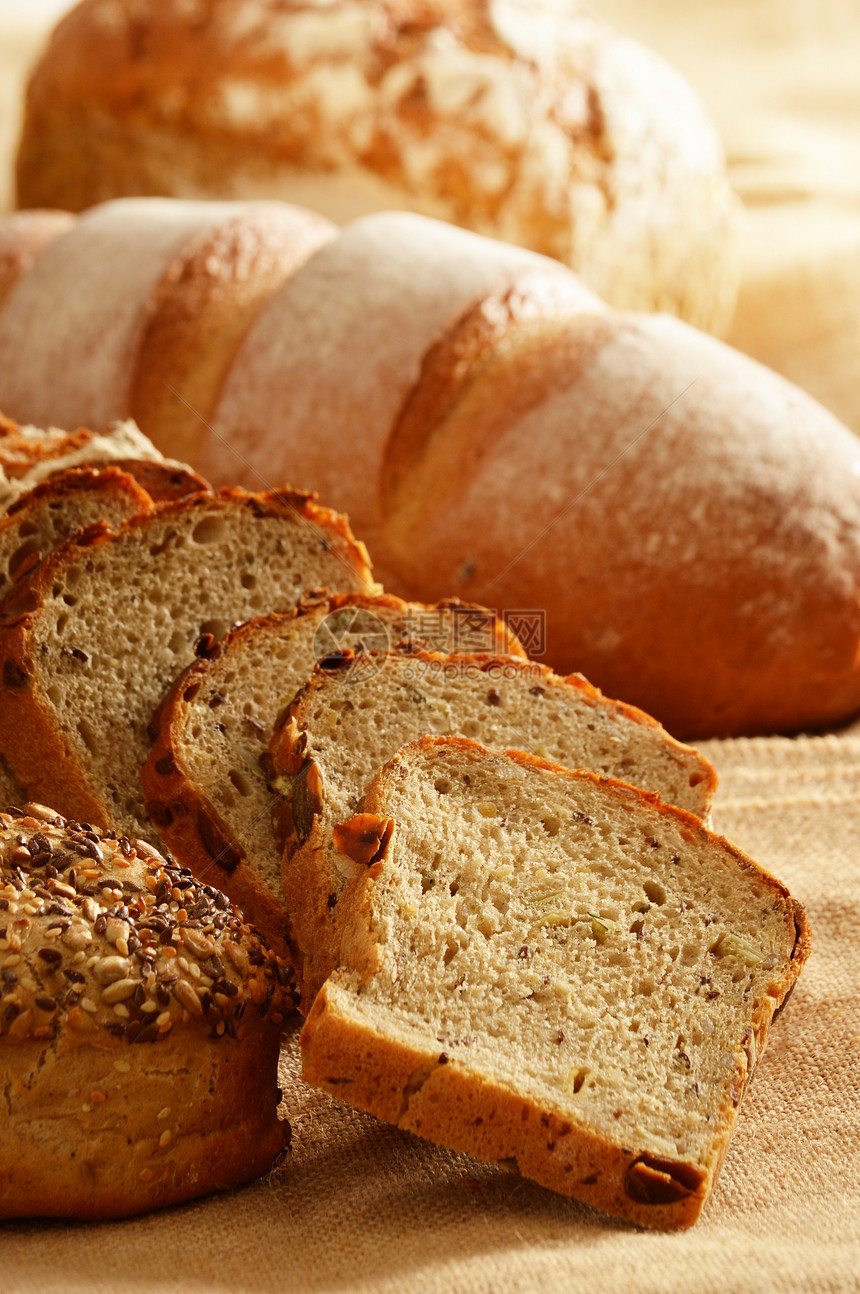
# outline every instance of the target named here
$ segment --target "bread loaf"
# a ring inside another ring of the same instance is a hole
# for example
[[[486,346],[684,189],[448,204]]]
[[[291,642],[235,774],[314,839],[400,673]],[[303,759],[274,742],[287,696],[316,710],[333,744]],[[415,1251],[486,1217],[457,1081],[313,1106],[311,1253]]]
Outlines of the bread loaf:
[[[59,24],[30,82],[18,167],[18,205],[45,205],[78,210],[109,198],[149,193],[188,197],[279,198],[306,204],[342,222],[383,208],[414,210],[557,257],[583,274],[586,282],[618,308],[667,309],[709,329],[728,325],[736,286],[734,208],[719,141],[700,104],[679,76],[644,47],[618,36],[580,5],[518,0],[346,0],[309,7],[300,0],[222,0],[190,6],[178,0],[86,0]]]
[[[370,783],[357,816],[339,828],[339,844],[357,860],[340,904],[343,921],[337,970],[323,985],[301,1035],[305,1079],[336,1097],[433,1141],[504,1164],[560,1192],[646,1227],[686,1227],[695,1222],[713,1186],[772,1018],[791,991],[810,949],[805,911],[774,878],[691,816],[621,784],[510,752],[489,752],[472,742],[436,737],[406,746]]]
[[[240,341],[233,332],[213,371],[201,359],[194,380],[205,423],[166,420],[160,396],[149,422],[142,395],[137,411],[142,427],[161,446],[218,483],[299,480],[344,511],[370,546],[380,578],[398,596],[429,602],[451,595],[513,613],[534,627],[531,647],[562,673],[580,670],[607,692],[655,714],[675,735],[686,737],[795,730],[840,722],[860,707],[860,449],[848,431],[789,383],[675,319],[611,311],[558,263],[407,213],[364,216],[322,244],[270,295]],[[0,400],[19,419],[45,414],[71,425],[129,414],[134,391],[152,391],[153,351],[143,343],[156,335],[168,267],[189,263],[190,248],[242,216],[233,206],[134,200],[97,208],[43,252],[0,307]],[[215,251],[194,269],[219,284],[217,318],[228,316],[234,276]],[[99,295],[104,247],[123,265],[139,256],[139,268]],[[93,361],[83,341],[111,329],[118,294],[126,331]],[[188,348],[202,357],[206,327],[192,324]]]
[[[68,540],[17,586],[0,619],[0,750],[26,789],[78,819],[157,839],[145,818],[138,773],[150,750],[149,726],[154,710],[177,673],[220,640],[233,624],[265,608],[291,608],[308,587],[339,584],[343,589],[375,591],[364,549],[354,540],[343,518],[314,504],[309,497],[286,490],[276,495],[253,495],[229,490],[204,494],[139,515],[114,532],[99,524]]]
[[[284,844],[283,885],[293,934],[304,1009],[308,1009],[323,980],[337,965],[340,894],[352,868],[332,838],[333,828],[354,810],[361,792],[374,773],[402,745],[428,734],[450,734],[473,738],[493,747],[513,747],[550,758],[570,768],[586,768],[609,774],[662,795],[665,800],[707,817],[716,781],[714,769],[698,752],[673,740],[648,716],[604,697],[578,675],[563,679],[538,664],[484,655],[413,652],[363,657],[346,651],[321,662],[280,721],[270,745],[272,784],[284,798],[275,802],[276,830]]]
[[[282,1023],[293,1002],[291,969],[273,954],[224,897],[141,842],[106,835],[33,804],[0,815],[0,952],[3,958],[0,1024],[0,1076],[4,1097],[0,1152],[7,1169],[0,1182],[0,1217],[63,1217],[95,1219],[128,1216],[241,1184],[268,1171],[289,1146],[289,1124],[278,1120],[277,1064]]]
[[[369,662],[369,652],[413,643],[464,649],[470,645],[521,656],[524,650],[502,622],[467,604],[411,605],[386,594],[308,594],[292,612],[253,618],[229,633],[220,645],[185,669],[174,682],[154,718],[157,734],[141,775],[146,812],[177,859],[224,890],[278,947],[293,941],[281,878],[281,852],[272,830],[272,812],[278,797],[267,782],[268,749],[276,720],[309,678],[317,662],[356,647]]]

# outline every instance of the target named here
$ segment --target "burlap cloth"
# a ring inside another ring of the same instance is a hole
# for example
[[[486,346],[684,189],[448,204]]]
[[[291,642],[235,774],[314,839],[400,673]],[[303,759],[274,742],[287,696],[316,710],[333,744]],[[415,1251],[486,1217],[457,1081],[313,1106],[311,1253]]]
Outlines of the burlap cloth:
[[[835,736],[712,743],[707,748],[721,775],[714,824],[789,884],[811,913],[814,952],[794,996],[775,1027],[749,1094],[713,1200],[693,1232],[665,1235],[638,1232],[498,1170],[424,1144],[306,1089],[298,1078],[295,1035],[286,1042],[283,1058],[284,1106],[294,1127],[294,1151],[274,1176],[256,1186],[128,1223],[79,1226],[40,1223],[0,1225],[0,1291],[100,1291],[449,1291],[585,1290],[629,1294],[755,1294],[859,1290],[860,1278],[860,727]],[[771,362],[788,369],[816,341],[813,389],[844,392],[843,417],[860,411],[854,342],[860,335],[860,256],[860,216],[856,209],[860,170],[826,164],[822,126],[835,115],[855,127],[858,44],[855,3],[779,4],[767,0],[644,5],[643,0],[612,0],[601,8],[676,59],[712,104],[728,141],[734,176],[762,229],[747,242],[746,284],[736,331],[754,338],[775,301]],[[0,18],[0,186],[0,208],[9,201],[8,170],[23,69],[37,43],[31,26],[16,27]],[[809,60],[805,31],[829,38],[835,61],[816,63],[816,78],[832,90],[797,133],[801,99],[790,70]],[[746,38],[769,44],[765,62],[742,54],[736,28],[744,18]],[[811,203],[825,212],[818,230],[810,224]],[[845,230],[842,244],[833,248],[835,220]],[[846,158],[847,134],[832,147]]]

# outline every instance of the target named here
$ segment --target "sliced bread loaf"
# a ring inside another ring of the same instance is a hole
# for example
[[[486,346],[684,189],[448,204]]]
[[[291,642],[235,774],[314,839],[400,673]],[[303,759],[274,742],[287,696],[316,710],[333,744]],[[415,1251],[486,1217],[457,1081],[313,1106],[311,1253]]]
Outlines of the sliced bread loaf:
[[[427,738],[403,748],[369,784],[360,815],[338,829],[338,840],[356,861],[339,905],[339,968],[321,988],[301,1035],[305,1079],[346,1102],[438,1143],[504,1164],[557,1191],[644,1226],[687,1227],[697,1219],[713,1185],[771,1020],[796,980],[810,947],[804,910],[773,877],[693,817],[620,783],[457,739]]]
[[[148,492],[130,475],[115,467],[70,469],[56,475],[17,498],[0,518],[0,599],[5,597],[15,582],[33,569],[44,557],[75,532],[101,519],[114,529],[134,515],[152,509],[152,499]]]
[[[238,622],[266,608],[290,609],[307,588],[324,584],[350,590],[374,590],[366,552],[353,538],[344,518],[316,505],[308,495],[287,491],[263,495],[227,490],[161,506],[126,523],[117,533],[96,525],[65,543],[9,598],[0,633],[0,749],[32,797],[53,805],[68,816],[140,836],[145,813],[138,773],[149,752],[148,727],[157,704],[176,674]]]
[[[262,766],[276,720],[311,674],[317,662],[356,648],[355,668],[372,661],[365,653],[416,643],[482,647],[525,657],[520,643],[492,613],[459,602],[445,602],[429,608],[385,594],[309,595],[291,612],[257,617],[231,631],[217,649],[194,662],[175,680],[156,717],[158,735],[141,774],[147,813],[176,859],[226,892],[273,941],[287,939],[288,923],[281,881],[281,853],[272,830],[273,794]]]
[[[304,1008],[335,965],[333,914],[344,879],[344,861],[332,843],[332,827],[351,814],[368,779],[402,744],[427,734],[457,734],[497,747],[512,746],[574,768],[582,767],[613,775],[661,795],[667,801],[706,817],[716,782],[715,770],[697,751],[674,740],[653,720],[639,711],[606,698],[577,674],[564,679],[538,664],[483,655],[426,653],[391,654],[362,662],[347,651],[320,664],[281,722],[271,744],[273,786],[285,797],[278,804],[277,832],[285,847],[282,881],[299,954]]]

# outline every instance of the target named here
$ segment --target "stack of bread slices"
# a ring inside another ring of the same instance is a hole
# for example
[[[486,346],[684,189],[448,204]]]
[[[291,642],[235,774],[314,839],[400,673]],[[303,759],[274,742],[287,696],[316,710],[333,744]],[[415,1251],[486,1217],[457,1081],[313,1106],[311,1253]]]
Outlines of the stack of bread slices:
[[[294,962],[302,994],[305,1075],[337,1096],[437,1142],[508,1164],[545,1185],[643,1225],[684,1227],[696,1220],[710,1192],[770,1021],[790,990],[809,949],[804,912],[777,881],[705,826],[716,780],[709,762],[640,711],[605,697],[577,674],[564,678],[531,661],[508,627],[489,611],[453,600],[426,607],[390,596],[374,583],[367,554],[342,517],[291,488],[259,494],[209,487],[183,465],[164,461],[133,427],[120,426],[107,436],[34,431],[3,422],[0,437],[6,511],[0,522],[0,748],[7,801],[39,800],[76,822],[163,844],[206,885],[216,884],[257,923],[275,954]]]

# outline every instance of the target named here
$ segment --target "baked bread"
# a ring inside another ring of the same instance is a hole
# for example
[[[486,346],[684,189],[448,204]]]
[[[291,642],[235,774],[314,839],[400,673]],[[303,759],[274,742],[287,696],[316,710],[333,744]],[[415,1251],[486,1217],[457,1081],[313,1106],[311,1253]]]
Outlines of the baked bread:
[[[117,533],[99,524],[70,539],[17,587],[0,620],[0,749],[27,791],[82,821],[158,838],[145,823],[139,771],[149,752],[148,726],[157,705],[177,673],[220,640],[233,624],[265,608],[291,608],[309,586],[330,585],[349,590],[375,591],[363,546],[354,540],[344,519],[295,492],[261,495],[228,490],[165,505],[129,520]]]
[[[474,647],[524,657],[523,648],[503,623],[482,609],[454,602],[428,607],[381,594],[332,595],[322,592],[306,596],[292,612],[256,617],[230,632],[217,649],[192,663],[174,682],[154,718],[157,734],[141,774],[147,814],[176,858],[223,889],[278,947],[290,938],[281,880],[281,853],[272,830],[273,794],[264,771],[275,721],[309,678],[317,662],[350,648],[360,649],[355,668],[370,660],[366,653],[417,643],[450,649]]]
[[[536,649],[560,672],[582,671],[606,692],[642,707],[681,737],[786,731],[837,724],[860,708],[860,458],[856,438],[801,392],[749,360],[671,318],[612,312],[560,264],[409,213],[382,213],[358,220],[307,258],[261,308],[225,373],[213,375],[211,425],[164,441],[140,411],[144,431],[217,484],[297,479],[345,512],[372,550],[380,580],[397,595],[429,603],[451,595],[498,610],[542,613],[547,637]],[[187,211],[204,205],[139,199],[94,210],[42,254],[0,308],[0,392],[16,392],[15,416],[66,419],[100,425],[111,391],[123,401],[140,386],[145,335],[158,333],[158,282],[186,257],[199,229],[216,230],[236,215]],[[100,294],[102,246],[131,263],[149,239],[150,213],[154,240],[141,269]],[[114,345],[95,365],[84,341],[103,334],[119,291],[128,346]],[[235,282],[213,251],[213,275],[223,287],[226,314]]]
[[[96,433],[84,427],[68,432],[52,427],[22,426],[0,413],[0,507],[8,508],[17,497],[57,474],[75,468],[94,467],[109,464],[133,476],[140,486],[157,502],[180,498],[209,488],[208,483],[185,464],[165,458],[132,421],[114,423],[105,433]]]
[[[77,211],[111,197],[146,194],[248,198],[276,197],[306,204],[342,222],[381,208],[418,211],[561,259],[617,307],[673,311],[708,329],[728,324],[736,285],[734,200],[727,182],[721,144],[700,103],[680,76],[647,49],[616,34],[581,5],[515,0],[347,0],[310,7],[301,0],[221,0],[191,7],[179,0],[85,0],[56,29],[29,85],[18,167],[18,205],[50,205]]]
[[[645,1227],[687,1227],[695,1221],[710,1194],[772,1018],[792,989],[810,949],[805,911],[778,881],[691,816],[622,784],[511,752],[500,754],[463,740],[426,738],[402,749],[368,786],[359,815],[338,829],[340,845],[354,856],[356,873],[341,898],[339,968],[322,987],[301,1035],[305,1080],[345,1101],[435,1142],[507,1165],[550,1188]]]
[[[152,509],[152,499],[133,477],[115,467],[70,469],[54,476],[17,498],[0,518],[0,599],[4,598],[18,579],[35,568],[36,564],[74,533],[100,520],[115,528],[134,515]]]
[[[29,1217],[111,1218],[131,1215],[244,1183],[268,1171],[289,1146],[289,1124],[278,1119],[277,1065],[282,1022],[293,1004],[291,968],[273,954],[226,898],[144,844],[106,835],[33,804],[0,815],[0,977],[0,1072],[5,1099],[0,1144],[7,1168],[0,1183],[0,1218]]]
[[[337,964],[337,902],[350,867],[332,840],[333,827],[353,812],[363,788],[375,772],[403,744],[431,733],[456,734],[500,748],[513,746],[568,766],[608,773],[662,795],[665,800],[706,817],[717,781],[714,769],[698,752],[675,741],[649,716],[605,697],[578,674],[563,679],[538,664],[484,655],[425,653],[373,655],[369,667],[363,658],[348,651],[322,661],[281,720],[270,745],[272,784],[283,796],[274,806],[277,833],[284,844],[283,886],[294,935],[304,1010],[308,1009],[319,986]]]
[[[191,439],[204,435],[224,374],[247,327],[278,286],[320,245],[335,235],[334,226],[316,214],[278,203],[130,201],[106,204],[84,214],[69,231],[47,248],[9,293],[0,326],[3,406],[21,421],[102,427],[115,418],[138,418],[140,406],[149,409],[170,454],[188,460],[186,449],[172,446],[174,423]],[[74,337],[76,362],[69,364],[67,347]],[[38,330],[39,346],[32,345],[33,329]],[[38,370],[41,396],[32,381]]]
[[[54,210],[40,210],[36,209],[6,214],[0,224],[0,307],[10,289],[30,268],[41,252],[74,224],[74,217],[70,212]]]

